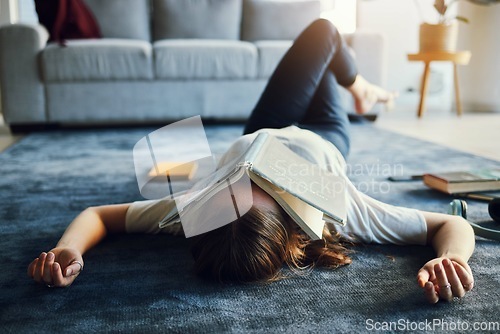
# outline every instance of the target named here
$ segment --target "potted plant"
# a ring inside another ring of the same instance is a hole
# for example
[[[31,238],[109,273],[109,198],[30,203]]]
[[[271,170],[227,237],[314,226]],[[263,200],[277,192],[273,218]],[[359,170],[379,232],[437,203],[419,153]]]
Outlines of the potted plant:
[[[450,16],[448,11],[451,6],[460,0],[434,0],[434,7],[438,14],[438,22],[435,24],[424,22],[420,25],[419,34],[419,48],[421,53],[436,52],[455,52],[458,38],[458,21],[468,23],[467,18],[460,16]],[[500,0],[467,0],[470,2],[482,5],[487,5],[500,2]],[[419,9],[420,9],[418,2],[415,0]]]

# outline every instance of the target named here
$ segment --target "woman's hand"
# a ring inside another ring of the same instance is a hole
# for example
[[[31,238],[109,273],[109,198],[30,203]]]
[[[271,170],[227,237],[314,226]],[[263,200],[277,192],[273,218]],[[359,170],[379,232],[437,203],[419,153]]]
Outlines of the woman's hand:
[[[472,272],[467,262],[459,257],[439,257],[428,262],[418,271],[417,279],[419,286],[424,289],[427,300],[431,303],[436,303],[440,300],[450,301],[455,297],[461,298],[469,291],[472,289],[474,284]]]
[[[64,247],[57,247],[47,253],[43,252],[28,267],[28,276],[32,278],[37,282],[45,284],[49,287],[66,287],[72,284],[73,282],[83,269],[83,259],[81,253],[75,249]]]

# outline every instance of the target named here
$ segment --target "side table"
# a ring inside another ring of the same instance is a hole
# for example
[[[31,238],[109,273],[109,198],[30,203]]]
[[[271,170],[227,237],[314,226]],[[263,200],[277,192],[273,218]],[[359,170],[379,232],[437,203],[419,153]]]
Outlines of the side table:
[[[422,61],[425,65],[422,81],[420,102],[418,110],[418,117],[421,118],[425,110],[425,101],[428,88],[428,80],[430,72],[430,63],[433,61],[450,61],[453,63],[455,94],[457,113],[459,117],[462,113],[462,109],[460,101],[457,69],[457,65],[466,65],[470,62],[471,52],[469,51],[461,51],[457,52],[440,52],[424,53],[408,54],[408,61]]]

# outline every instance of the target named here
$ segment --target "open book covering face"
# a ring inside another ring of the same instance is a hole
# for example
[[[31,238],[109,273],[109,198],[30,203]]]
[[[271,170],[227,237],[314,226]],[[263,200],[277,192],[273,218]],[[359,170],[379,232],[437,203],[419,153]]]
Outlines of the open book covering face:
[[[274,137],[266,132],[260,133],[248,148],[240,156],[216,169],[215,159],[211,152],[200,117],[194,117],[166,126],[149,134],[138,141],[134,148],[134,162],[139,189],[146,199],[158,199],[168,197],[176,200],[176,210],[170,210],[159,224],[160,228],[181,221],[186,237],[198,235],[219,228],[236,220],[249,211],[253,204],[253,198],[251,178],[261,188],[273,197],[282,208],[313,238],[321,238],[323,220],[321,216],[326,215],[341,224],[345,224],[345,199],[343,187],[332,193],[326,185],[342,185],[342,179],[299,156]],[[284,168],[298,165],[305,165],[308,172],[303,174]],[[309,227],[318,225],[318,233],[311,233]],[[310,218],[309,211],[316,211],[318,218]],[[292,197],[283,196],[281,189]],[[179,158],[179,147],[183,151]],[[188,179],[179,180],[182,175]],[[318,189],[312,185],[321,185]],[[278,192],[272,186],[277,186]]]

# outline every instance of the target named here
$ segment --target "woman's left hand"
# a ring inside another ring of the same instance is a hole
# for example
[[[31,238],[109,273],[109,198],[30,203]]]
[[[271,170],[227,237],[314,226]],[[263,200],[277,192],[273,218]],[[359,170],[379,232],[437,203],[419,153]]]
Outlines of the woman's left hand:
[[[470,291],[473,287],[474,282],[472,272],[467,262],[459,258],[440,257],[427,262],[419,271],[417,275],[417,280],[420,287],[424,289],[425,295],[428,301],[433,304],[440,300],[450,301],[455,297],[462,298],[466,292]]]

